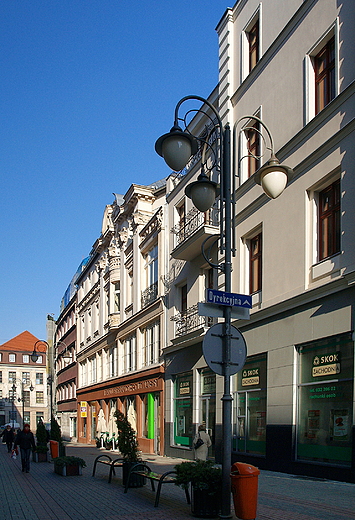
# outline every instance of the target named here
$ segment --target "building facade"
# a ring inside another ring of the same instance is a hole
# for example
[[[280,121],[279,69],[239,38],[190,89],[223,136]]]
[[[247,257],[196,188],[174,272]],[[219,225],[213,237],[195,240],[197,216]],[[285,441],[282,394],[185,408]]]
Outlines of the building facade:
[[[269,469],[352,480],[354,473],[354,418],[354,362],[353,317],[355,252],[353,238],[354,209],[352,205],[354,156],[354,41],[350,34],[354,13],[352,2],[293,1],[289,2],[247,0],[238,2],[226,11],[217,27],[220,57],[218,95],[218,108],[223,124],[230,124],[232,131],[232,169],[236,184],[235,244],[236,255],[233,261],[233,292],[253,296],[250,320],[239,320],[234,323],[243,332],[249,354],[244,369],[232,378],[233,398],[233,457]],[[193,247],[210,234],[219,234],[212,213],[204,217],[192,210],[183,190],[198,174],[199,155],[189,163],[186,174],[168,196],[169,218],[177,227],[177,240],[171,246],[169,289],[170,342],[164,350],[166,361],[166,453],[177,456],[189,447],[198,423],[205,422],[211,434],[218,460],[222,440],[221,379],[209,371],[202,356],[201,343],[208,324],[197,312],[196,303],[204,300],[204,288],[224,289],[223,276],[209,272],[209,265]],[[254,117],[260,118],[270,128],[277,158],[293,168],[294,176],[282,196],[275,200],[268,199],[254,180],[254,174],[269,158],[270,137]],[[200,122],[196,118],[190,129],[199,136]],[[211,246],[210,254],[217,262],[224,261]]]
[[[49,402],[47,388],[47,356],[44,344],[42,348],[38,339],[28,331],[25,331],[0,346],[0,427],[8,423],[13,424],[15,428],[22,428],[24,423],[28,423],[35,432],[39,419],[47,423],[50,419]],[[33,362],[30,358],[35,346],[39,354],[37,361]]]
[[[56,323],[56,328],[54,338],[54,363],[56,378],[56,417],[60,426],[63,439],[73,441],[77,441],[77,412],[78,408],[76,395],[78,372],[78,368],[76,360],[76,341],[77,337],[76,324],[76,318],[77,290],[76,281],[88,262],[88,257],[81,262],[62,299],[61,306],[61,311]]]
[[[116,410],[124,411],[136,431],[141,450],[148,453],[163,453],[164,417],[164,372],[161,351],[161,346],[165,336],[165,316],[161,275],[166,270],[165,219],[165,181],[149,186],[132,185],[124,197],[117,195],[114,203],[106,207],[101,235],[94,246],[88,264],[77,280],[77,358],[79,366],[79,383],[77,393],[79,409],[78,420],[78,441],[96,442],[103,434],[102,418],[111,443],[115,430],[113,414]]]

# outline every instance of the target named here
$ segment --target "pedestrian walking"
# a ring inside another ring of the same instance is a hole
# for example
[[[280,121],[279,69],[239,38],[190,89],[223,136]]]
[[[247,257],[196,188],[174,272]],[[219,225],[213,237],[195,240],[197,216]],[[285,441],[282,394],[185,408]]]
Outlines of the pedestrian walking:
[[[206,460],[208,453],[208,449],[212,444],[209,434],[206,431],[206,427],[202,424],[198,427],[198,431],[193,441],[193,445],[195,452],[195,460]]]
[[[20,448],[22,467],[22,471],[28,473],[30,469],[30,460],[31,448],[35,450],[35,442],[33,433],[31,432],[29,424],[25,424],[22,431],[21,431],[16,435],[14,445],[14,450],[18,445]]]
[[[12,450],[12,446],[15,436],[13,428],[9,425],[8,424],[2,433],[1,436],[3,438],[3,442],[5,442],[7,446],[8,452],[9,454]]]

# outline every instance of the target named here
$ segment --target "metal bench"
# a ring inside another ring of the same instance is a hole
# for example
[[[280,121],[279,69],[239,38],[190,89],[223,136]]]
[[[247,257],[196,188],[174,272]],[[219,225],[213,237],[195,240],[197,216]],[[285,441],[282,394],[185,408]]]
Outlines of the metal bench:
[[[125,487],[124,493],[127,493],[131,477],[131,475],[139,475],[145,478],[150,480],[153,493],[155,490],[154,482],[158,482],[158,485],[155,500],[154,507],[158,507],[159,501],[162,485],[168,483],[172,484],[175,483],[176,479],[173,475],[177,475],[175,471],[169,471],[161,474],[151,471],[150,467],[146,464],[141,462],[134,465],[130,470],[127,479]],[[186,488],[185,492],[187,503],[190,504],[190,497],[189,492]]]
[[[112,474],[115,475],[115,468],[124,466],[123,465],[123,459],[121,458],[113,459],[109,456],[110,455],[104,454],[97,456],[94,462],[92,476],[94,477],[95,475],[97,464],[103,464],[109,466],[110,466],[109,477],[108,482],[110,483],[112,479]]]

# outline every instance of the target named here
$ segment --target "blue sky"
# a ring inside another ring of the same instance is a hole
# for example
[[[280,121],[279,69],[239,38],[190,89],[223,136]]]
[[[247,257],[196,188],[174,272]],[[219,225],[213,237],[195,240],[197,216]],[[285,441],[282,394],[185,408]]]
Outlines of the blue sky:
[[[0,277],[1,298],[0,315],[0,344],[27,330],[41,339],[46,339],[46,315],[51,314],[58,318],[61,298],[82,259],[87,256],[99,235],[104,207],[113,201],[113,192],[125,193],[131,183],[148,184],[169,174],[163,161],[154,151],[155,140],[172,127],[174,106],[181,97],[191,94],[207,97],[218,83],[218,40],[215,28],[230,3],[220,0],[162,0],[133,2],[128,0],[2,0],[0,4],[0,171],[1,179],[0,230],[1,234]]]

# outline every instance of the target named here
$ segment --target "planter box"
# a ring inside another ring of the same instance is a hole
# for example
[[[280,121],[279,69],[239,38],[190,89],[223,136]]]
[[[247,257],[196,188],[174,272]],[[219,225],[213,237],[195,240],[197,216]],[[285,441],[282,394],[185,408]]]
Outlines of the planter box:
[[[194,516],[202,518],[214,518],[218,516],[220,507],[220,497],[215,494],[213,495],[208,494],[207,490],[203,490],[197,489],[192,486],[191,503],[191,511]]]
[[[47,453],[45,453],[33,452],[32,458],[33,462],[47,462],[48,460]]]
[[[55,465],[54,468],[55,473],[56,473],[62,476],[71,476],[82,475],[82,467],[78,465],[67,465],[61,466]]]
[[[143,487],[145,484],[145,479],[144,477],[139,475],[133,474],[130,479],[129,487],[132,488]],[[122,483],[125,487],[131,467],[135,465],[137,463],[135,462],[131,462],[125,461],[123,462],[122,471]]]

